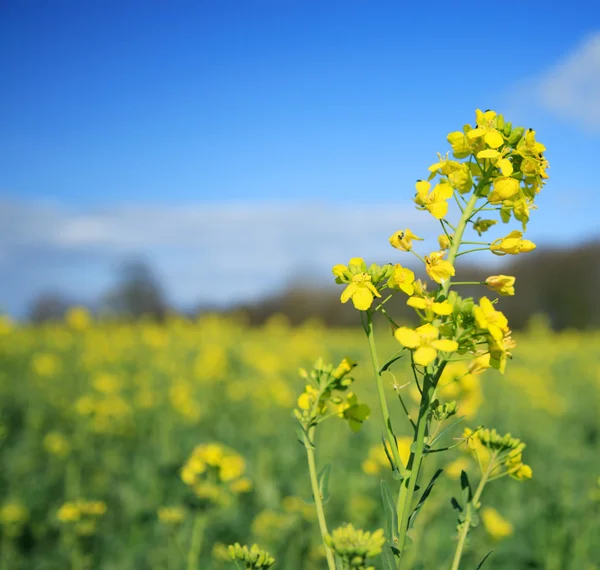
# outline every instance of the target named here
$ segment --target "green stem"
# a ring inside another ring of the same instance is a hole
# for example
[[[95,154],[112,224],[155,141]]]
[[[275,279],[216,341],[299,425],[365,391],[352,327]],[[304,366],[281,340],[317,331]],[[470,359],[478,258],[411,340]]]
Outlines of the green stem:
[[[400,458],[397,442],[392,428],[391,421],[383,384],[374,337],[374,329],[371,314],[367,311],[367,323],[366,330],[374,375],[376,380],[377,389],[380,406],[382,414],[388,443],[391,449],[391,452],[397,467],[401,474],[405,475],[405,468]]]
[[[432,388],[429,380],[429,376],[425,374],[425,380],[423,388],[423,392],[414,440],[415,447],[414,451],[409,462],[409,471],[408,476],[403,479],[397,505],[398,519],[398,529],[399,537],[397,548],[402,552],[405,546],[408,522],[410,510],[421,465],[423,459],[424,441],[427,429],[429,408],[429,392]]]
[[[476,248],[461,252],[457,254],[457,257],[460,256],[471,253],[479,251],[489,251],[489,247],[485,247],[481,248]]]
[[[473,510],[477,508],[481,495],[491,473],[495,467],[495,455],[491,456],[489,464],[484,472],[470,504],[465,506],[467,512],[465,519],[461,526],[459,538],[452,565],[450,570],[459,570],[460,563],[466,540],[471,524]]]
[[[202,512],[197,512],[194,519],[187,562],[187,570],[197,570],[199,567],[199,559],[202,548],[206,518]]]
[[[451,284],[456,285],[480,285],[485,284],[485,282],[479,281],[470,281],[466,282],[454,282]]]
[[[479,198],[476,191],[474,191],[462,212],[461,217],[457,226],[450,250],[449,251],[447,260],[454,266],[455,259],[456,259],[463,235],[467,225],[468,221],[473,214],[476,204]],[[443,294],[447,297],[450,286],[451,280],[449,277],[444,283],[442,288]]]
[[[328,532],[323,505],[316,467],[314,445],[311,443],[314,438],[314,426],[308,430],[308,434],[304,433],[304,445],[306,450],[309,469],[309,473],[313,497],[315,504],[319,526],[329,570],[337,570],[333,553],[327,544],[325,538],[328,534]]]

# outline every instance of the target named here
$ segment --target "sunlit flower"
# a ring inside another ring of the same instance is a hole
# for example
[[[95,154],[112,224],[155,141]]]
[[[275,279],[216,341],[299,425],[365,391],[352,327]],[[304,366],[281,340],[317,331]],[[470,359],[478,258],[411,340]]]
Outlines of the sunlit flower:
[[[441,283],[446,280],[455,275],[455,269],[451,263],[443,259],[445,252],[432,252],[429,256],[425,256],[425,266],[429,277],[438,283]]]
[[[410,251],[412,248],[412,241],[423,241],[423,238],[417,237],[410,229],[406,229],[395,232],[389,239],[390,244],[394,247],[403,251]]]
[[[415,201],[418,205],[428,210],[435,218],[440,219],[444,218],[448,211],[448,204],[447,200],[453,196],[453,190],[451,185],[446,182],[439,182],[430,193],[431,184],[427,181],[420,181],[416,182],[417,195],[416,193]]]
[[[494,120],[496,117],[496,113],[490,110],[483,112],[477,108],[476,113],[476,120],[477,128],[470,130],[467,134],[467,138],[472,141],[482,137],[487,145],[492,148],[495,149],[499,147],[504,143],[504,139],[501,133],[494,127]]]
[[[511,296],[515,294],[514,284],[515,282],[515,277],[511,276],[503,275],[489,276],[485,281],[486,286],[500,295],[505,296]]]
[[[355,308],[359,310],[365,311],[370,308],[375,297],[382,297],[374,286],[370,275],[366,273],[360,273],[353,276],[351,281],[341,295],[341,302],[345,303],[351,298]]]
[[[523,232],[515,230],[506,236],[493,241],[489,248],[495,255],[505,255],[507,254],[516,255],[520,253],[524,253],[529,252],[535,249],[535,244],[529,240],[522,240]]]
[[[474,314],[477,325],[482,329],[487,330],[493,339],[500,342],[508,330],[508,321],[502,312],[496,310],[490,300],[486,297],[481,297],[479,305],[474,307]]]
[[[435,360],[439,351],[448,352],[452,352],[458,350],[458,344],[455,340],[439,339],[439,329],[430,324],[425,324],[413,330],[407,327],[400,327],[394,333],[396,340],[405,347],[413,350],[413,357],[416,364],[426,366]]]
[[[393,269],[392,275],[389,278],[387,283],[390,288],[401,290],[408,295],[412,295],[414,292],[414,285],[415,277],[414,272],[407,268],[402,267],[400,264],[396,264]]]

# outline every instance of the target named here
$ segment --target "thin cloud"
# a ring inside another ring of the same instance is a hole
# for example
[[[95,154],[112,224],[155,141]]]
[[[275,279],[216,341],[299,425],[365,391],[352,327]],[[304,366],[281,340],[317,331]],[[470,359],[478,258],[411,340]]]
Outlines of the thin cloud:
[[[517,89],[517,99],[543,108],[557,116],[574,122],[584,130],[595,134],[600,133],[600,32],[596,32],[585,39],[563,58],[555,63],[546,71],[529,81],[524,82]]]
[[[112,270],[123,258],[140,257],[149,261],[163,280],[171,301],[180,306],[188,306],[199,302],[222,304],[258,297],[277,289],[300,274],[327,280],[332,265],[359,254],[372,261],[394,260],[394,252],[387,243],[387,237],[394,231],[408,226],[425,235],[433,235],[437,228],[434,220],[415,211],[413,202],[385,205],[283,204],[265,203],[192,204],[179,206],[118,205],[100,210],[76,211],[61,204],[0,200],[0,269],[4,279],[0,289],[0,305],[21,313],[34,294],[49,289],[63,289],[76,298],[85,299],[98,295],[110,284]]]

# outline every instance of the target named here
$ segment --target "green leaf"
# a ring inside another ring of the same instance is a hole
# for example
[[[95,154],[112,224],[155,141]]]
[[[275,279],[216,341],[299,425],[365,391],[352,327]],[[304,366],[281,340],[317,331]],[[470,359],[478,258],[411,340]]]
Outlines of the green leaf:
[[[381,556],[382,558],[382,562],[383,570],[397,570],[396,560],[392,552],[392,548],[388,543],[383,547]]]
[[[480,570],[485,562],[491,554],[492,554],[493,550],[489,552],[486,555],[479,564],[475,570]]]
[[[331,463],[328,462],[321,470],[318,476],[318,480],[319,490],[322,500],[324,504],[328,501],[330,497],[329,492],[329,483],[331,468]]]
[[[465,471],[461,471],[460,479],[462,492],[463,504],[467,507],[472,501],[472,492],[467,473]]]
[[[418,513],[431,493],[436,481],[443,471],[443,469],[438,469],[432,477],[428,485],[425,489],[422,495],[415,508],[411,514],[408,520],[408,526],[409,530],[413,526]]]
[[[381,487],[381,492],[386,520],[386,535],[388,539],[392,544],[396,542],[398,538],[397,529],[398,528],[397,515],[394,502],[391,495],[389,488],[386,482],[382,480],[380,485]]]
[[[405,354],[401,354],[394,357],[393,357],[389,360],[380,368],[379,373],[380,375],[384,372],[388,370],[388,369],[392,364],[405,356]]]

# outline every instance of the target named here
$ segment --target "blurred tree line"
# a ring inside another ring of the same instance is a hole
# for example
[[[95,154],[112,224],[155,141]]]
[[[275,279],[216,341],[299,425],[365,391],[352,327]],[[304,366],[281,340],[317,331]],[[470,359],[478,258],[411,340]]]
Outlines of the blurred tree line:
[[[569,328],[587,329],[600,327],[600,304],[597,300],[597,293],[600,289],[600,239],[572,248],[566,249],[548,248],[513,258],[507,257],[504,263],[492,267],[468,265],[459,265],[460,281],[481,281],[490,275],[502,273],[515,276],[517,294],[513,297],[501,297],[499,305],[514,330],[522,329],[533,315],[545,314],[554,330]],[[330,327],[356,326],[359,322],[356,312],[350,303],[344,305],[338,300],[343,287],[334,285],[332,277],[332,285],[319,287],[307,285],[291,286],[280,293],[251,304],[242,304],[223,311],[204,306],[187,313],[192,316],[208,312],[245,313],[252,325],[260,325],[275,313],[286,315],[294,326],[314,317]],[[142,261],[131,261],[120,267],[116,286],[101,299],[96,308],[102,314],[131,318],[150,317],[160,321],[175,310],[169,306],[160,282],[150,267]],[[33,303],[29,315],[32,322],[61,318],[72,303],[59,294],[43,294]],[[403,323],[415,323],[415,312],[406,306],[401,294],[388,303],[388,311]],[[461,294],[478,298],[486,294],[486,287],[462,286]]]

